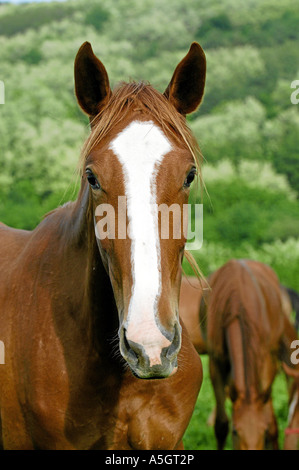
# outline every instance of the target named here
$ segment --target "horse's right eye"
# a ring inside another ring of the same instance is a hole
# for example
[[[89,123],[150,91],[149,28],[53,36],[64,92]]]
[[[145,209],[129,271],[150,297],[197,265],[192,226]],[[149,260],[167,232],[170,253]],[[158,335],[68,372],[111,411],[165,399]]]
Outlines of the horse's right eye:
[[[196,175],[196,168],[193,168],[189,173],[186,179],[185,178],[184,186],[185,188],[189,188],[194,179]]]
[[[100,189],[100,185],[97,180],[97,179],[90,169],[87,169],[86,171],[87,179],[91,187],[96,190],[96,189]]]

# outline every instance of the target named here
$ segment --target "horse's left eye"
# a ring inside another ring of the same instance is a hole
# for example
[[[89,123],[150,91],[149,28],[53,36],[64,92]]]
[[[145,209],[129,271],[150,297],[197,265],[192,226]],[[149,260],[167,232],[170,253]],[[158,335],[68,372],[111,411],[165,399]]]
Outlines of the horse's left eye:
[[[89,183],[93,190],[94,189],[100,189],[100,185],[97,180],[97,179],[90,169],[87,169],[86,171],[87,179]]]
[[[196,169],[195,168],[191,170],[188,175],[186,179],[185,178],[184,186],[185,188],[189,188],[195,177],[196,173]]]

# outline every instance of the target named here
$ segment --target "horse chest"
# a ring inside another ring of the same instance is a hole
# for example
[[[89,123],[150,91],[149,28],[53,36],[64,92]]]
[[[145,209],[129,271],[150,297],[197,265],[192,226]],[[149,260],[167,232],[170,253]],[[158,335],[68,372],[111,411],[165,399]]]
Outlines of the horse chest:
[[[89,449],[122,449],[126,450],[133,449],[171,449],[175,447],[179,439],[180,433],[172,423],[167,411],[163,409],[159,400],[138,392],[129,396],[121,390],[110,390],[105,396],[93,395],[89,394],[88,400],[82,396],[71,396],[67,408],[63,410],[58,410],[51,406],[45,407],[41,401],[32,413],[35,431],[34,433],[38,439],[37,447],[42,448],[66,448]],[[34,435],[32,440],[36,441]]]

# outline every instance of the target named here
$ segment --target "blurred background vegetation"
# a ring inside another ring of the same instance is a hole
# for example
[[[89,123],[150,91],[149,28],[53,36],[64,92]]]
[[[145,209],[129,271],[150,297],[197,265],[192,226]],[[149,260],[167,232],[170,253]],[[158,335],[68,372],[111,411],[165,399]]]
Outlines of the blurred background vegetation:
[[[107,68],[112,86],[123,80],[147,80],[161,92],[166,88],[176,65],[187,52],[192,41],[198,41],[206,51],[208,69],[204,102],[198,111],[188,118],[204,155],[203,175],[209,196],[205,193],[202,201],[194,190],[191,201],[204,203],[204,241],[202,249],[194,254],[204,274],[208,274],[232,257],[250,257],[267,263],[275,269],[284,284],[299,290],[299,106],[291,104],[291,82],[299,78],[299,13],[298,0],[171,0],[70,0],[62,2],[40,3],[16,5],[0,4],[0,79],[5,83],[5,105],[0,105],[0,220],[15,227],[33,229],[47,211],[76,196],[78,185],[76,170],[81,147],[89,132],[87,119],[78,108],[73,91],[73,62],[78,49],[85,40],[90,41],[95,52]],[[194,441],[190,440],[187,449],[198,445],[198,432]]]

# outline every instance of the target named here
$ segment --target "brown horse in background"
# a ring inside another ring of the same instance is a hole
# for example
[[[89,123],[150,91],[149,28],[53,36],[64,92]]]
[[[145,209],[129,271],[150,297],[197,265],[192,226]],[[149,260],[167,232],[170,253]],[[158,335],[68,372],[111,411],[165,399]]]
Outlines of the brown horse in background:
[[[227,393],[233,403],[233,444],[235,449],[249,449],[278,448],[278,431],[271,398],[271,388],[278,368],[282,350],[287,351],[287,342],[284,335],[284,317],[282,313],[281,295],[279,281],[273,270],[265,264],[250,260],[230,260],[209,277],[210,290],[206,304],[201,304],[200,316],[203,321],[203,335],[206,342],[209,358],[210,375],[216,399],[215,433],[219,450],[224,447],[229,427],[228,418],[224,406]]]
[[[285,431],[284,450],[299,450],[299,368],[295,369],[288,366],[284,365],[284,370],[287,375],[291,380],[289,387],[289,404],[288,425]]]
[[[180,316],[186,327],[193,345],[199,354],[207,354],[207,346],[202,333],[201,323],[205,322],[205,318],[200,319],[200,312],[201,304],[207,302],[210,288],[208,282],[209,278],[200,280],[196,277],[192,276],[183,276],[181,284],[180,300],[179,307]],[[282,306],[282,310],[288,319],[288,325],[294,324],[294,328],[290,327],[296,336],[295,328],[297,331],[299,327],[299,295],[296,291],[280,284]],[[295,323],[292,317],[293,310],[295,313]],[[290,334],[290,330],[289,326],[287,328]]]
[[[282,365],[287,379],[289,394],[289,403],[288,424],[285,430],[284,450],[299,450],[299,341],[296,328],[289,322],[288,312],[285,312],[285,346],[288,346],[290,357],[285,357]],[[284,348],[285,352],[288,349]]]
[[[295,363],[299,361],[299,342],[296,330],[296,324],[293,325],[291,314],[294,308],[294,299],[291,303],[290,289],[280,284],[281,303],[284,325],[284,332],[282,338],[282,344],[279,355],[287,379],[289,392],[289,405],[288,426],[285,430],[284,450],[295,450],[299,448],[299,365]],[[206,335],[207,309],[207,303],[210,292],[209,284],[203,278],[200,282],[196,277],[182,277],[179,309],[181,318],[186,326],[192,342],[195,348],[199,354],[207,354],[208,350],[206,339],[202,334]],[[208,420],[209,425],[214,425],[215,421],[216,411],[214,410]],[[294,362],[290,361],[290,357],[292,353],[291,345],[298,350],[293,352],[294,356]],[[268,410],[270,418],[272,413],[271,407],[269,405]],[[202,317],[200,320],[200,308]],[[294,292],[292,297],[296,298]],[[293,364],[290,368],[290,362]]]
[[[202,283],[205,282],[202,278],[201,282],[197,277],[184,276],[182,277],[179,306],[179,311],[180,317],[184,323],[194,347],[199,354],[207,354],[207,349],[206,344],[201,331],[199,315],[201,302],[204,301],[203,291],[203,287]]]
[[[5,364],[0,366],[0,446],[6,449],[174,449],[182,447],[182,438],[190,420],[202,381],[201,362],[179,318],[178,308],[182,263],[186,238],[162,239],[154,204],[177,204],[181,207],[188,202],[189,189],[198,167],[198,147],[186,123],[185,115],[195,110],[202,99],[205,80],[205,57],[200,45],[193,43],[186,57],[178,64],[164,96],[145,83],[126,83],[111,91],[105,67],[95,56],[89,43],[84,43],[78,52],[75,63],[75,85],[78,102],[90,119],[91,133],[84,147],[81,162],[81,187],[77,200],[53,211],[32,231],[15,230],[4,225],[0,226],[0,338],[5,346]],[[130,236],[112,236],[109,230],[119,226],[120,219],[124,220]],[[118,203],[120,196],[128,201],[125,217]],[[103,209],[113,208],[115,218],[105,220]]]

